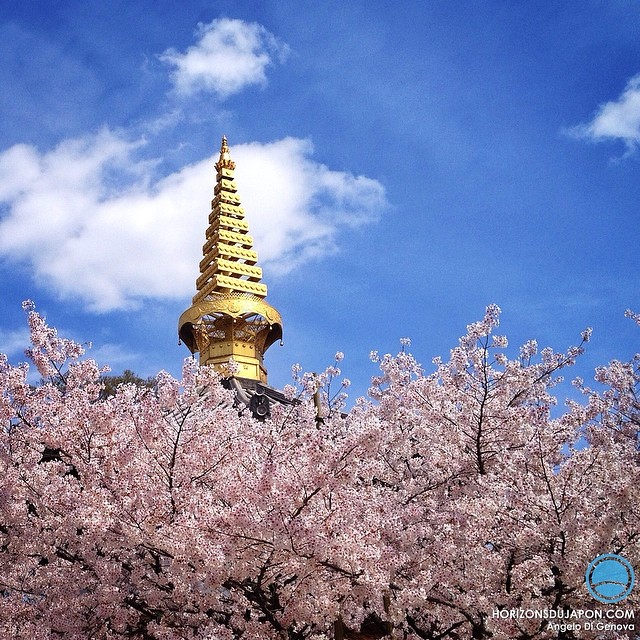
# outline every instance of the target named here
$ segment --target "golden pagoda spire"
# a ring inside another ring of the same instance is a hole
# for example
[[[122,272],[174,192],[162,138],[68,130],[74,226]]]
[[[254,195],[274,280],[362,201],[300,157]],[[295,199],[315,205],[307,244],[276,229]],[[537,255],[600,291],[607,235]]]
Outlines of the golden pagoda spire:
[[[267,383],[267,372],[263,365],[263,354],[271,344],[282,337],[282,322],[279,312],[266,302],[267,286],[261,282],[262,270],[256,264],[258,259],[244,214],[234,177],[235,164],[231,159],[227,139],[223,135],[218,162],[214,165],[217,171],[215,188],[200,268],[200,275],[196,281],[196,292],[191,305],[179,318],[179,336],[192,353],[199,352],[201,365],[214,365],[225,374],[231,374],[230,361],[236,362],[235,376]]]

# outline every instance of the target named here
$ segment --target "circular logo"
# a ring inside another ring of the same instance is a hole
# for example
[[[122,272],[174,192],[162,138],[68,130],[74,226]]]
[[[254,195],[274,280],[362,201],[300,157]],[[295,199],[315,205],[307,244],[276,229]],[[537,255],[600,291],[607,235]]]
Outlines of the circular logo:
[[[589,564],[585,576],[587,588],[592,597],[602,603],[618,603],[629,596],[634,586],[635,578],[633,567],[628,560],[616,554],[610,553],[598,556]]]

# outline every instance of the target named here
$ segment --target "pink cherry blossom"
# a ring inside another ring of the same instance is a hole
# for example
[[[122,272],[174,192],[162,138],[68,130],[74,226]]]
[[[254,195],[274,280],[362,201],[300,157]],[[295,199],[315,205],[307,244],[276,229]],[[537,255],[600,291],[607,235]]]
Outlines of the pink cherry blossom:
[[[29,302],[25,306],[33,344],[27,354],[43,378],[37,387],[27,383],[28,365],[0,360],[0,637],[27,639],[211,639],[228,640],[361,638],[530,640],[634,637],[637,631],[557,631],[543,619],[508,615],[513,611],[588,611],[609,607],[596,602],[585,587],[585,568],[599,553],[616,552],[640,568],[640,455],[638,446],[640,355],[628,362],[614,361],[596,371],[593,389],[576,380],[585,398],[562,407],[552,392],[560,376],[579,358],[590,335],[585,331],[580,344],[559,353],[530,341],[512,358],[506,337],[493,335],[501,313],[496,305],[460,339],[447,360],[437,357],[427,370],[402,345],[399,353],[372,356],[381,371],[372,379],[370,399],[360,398],[347,412],[344,380],[337,361],[321,373],[304,373],[297,365],[285,394],[294,403],[272,405],[270,419],[260,422],[241,410],[214,370],[186,360],[180,381],[161,371],[151,387],[122,383],[113,397],[103,393],[102,369],[74,342],[61,338]],[[620,607],[640,608],[637,588]]]

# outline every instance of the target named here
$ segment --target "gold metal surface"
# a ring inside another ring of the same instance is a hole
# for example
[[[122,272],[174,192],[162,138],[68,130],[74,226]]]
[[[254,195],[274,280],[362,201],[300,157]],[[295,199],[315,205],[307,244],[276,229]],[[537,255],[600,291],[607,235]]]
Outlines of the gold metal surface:
[[[223,314],[237,319],[248,315],[259,315],[265,318],[270,325],[282,324],[281,316],[277,310],[260,297],[238,291],[225,294],[214,294],[199,302],[195,303],[180,316],[179,323],[180,327],[186,323],[196,323],[205,316]]]
[[[253,237],[248,233],[249,225],[244,219],[245,214],[234,178],[235,163],[231,159],[227,138],[223,137],[218,161],[215,166],[217,172],[211,211],[203,249],[203,258],[200,262],[200,274],[196,281],[196,290],[191,307],[180,316],[178,330],[180,338],[193,353],[198,352],[201,365],[212,364],[226,375],[235,370],[236,376],[257,380],[266,384],[267,373],[263,365],[263,354],[269,346],[282,338],[282,320],[278,311],[264,300],[267,294],[267,286],[261,282],[262,270],[256,264],[258,257],[253,248]]]

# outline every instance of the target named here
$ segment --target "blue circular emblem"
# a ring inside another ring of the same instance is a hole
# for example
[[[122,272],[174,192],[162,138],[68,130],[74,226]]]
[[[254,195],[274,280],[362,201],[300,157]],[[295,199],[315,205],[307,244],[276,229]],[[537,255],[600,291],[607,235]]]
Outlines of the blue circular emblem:
[[[618,603],[629,596],[634,586],[635,578],[633,567],[628,560],[616,554],[608,553],[596,557],[589,565],[585,574],[587,588],[592,597],[602,603]]]

